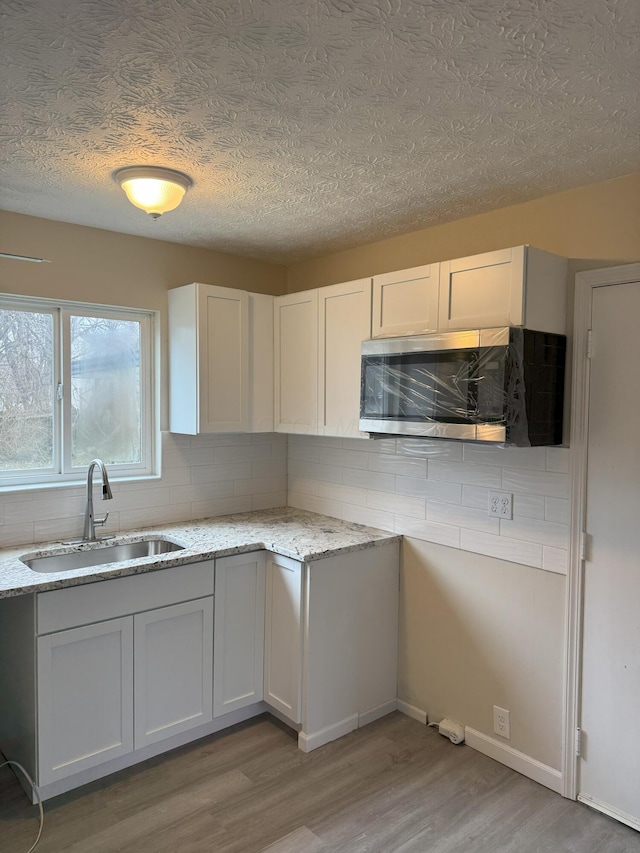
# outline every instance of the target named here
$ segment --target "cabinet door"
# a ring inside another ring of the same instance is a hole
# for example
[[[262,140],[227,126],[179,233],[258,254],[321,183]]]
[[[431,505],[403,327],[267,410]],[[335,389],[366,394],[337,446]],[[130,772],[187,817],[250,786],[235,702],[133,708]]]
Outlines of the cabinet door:
[[[215,582],[214,681],[213,690],[214,704],[214,718],[263,700],[264,619],[265,605],[265,552],[259,552],[254,554],[236,555],[216,560]]]
[[[439,325],[441,330],[485,328],[497,326],[520,325],[524,324],[524,292],[526,247],[519,247],[491,252],[441,263],[440,314]]]
[[[371,279],[362,279],[319,289],[319,365],[318,392],[319,433],[324,435],[366,437],[358,428],[360,405],[361,342],[371,337]]]
[[[135,615],[134,620],[135,652],[135,745],[137,749],[212,721],[213,597],[208,597]]]
[[[249,293],[249,352],[250,370],[249,431],[258,433],[273,432],[274,426],[274,297],[269,295]]]
[[[301,723],[302,659],[303,630],[302,615],[303,565],[293,560],[275,555],[268,555],[266,578],[264,681],[264,700],[294,723]]]
[[[37,639],[38,703],[38,784],[45,785],[133,751],[133,621],[131,616],[42,636]]]
[[[317,332],[318,290],[312,290],[275,298],[274,329],[275,350],[274,354],[275,428],[276,432],[317,434],[317,396],[318,362]]]
[[[198,284],[199,396],[199,432],[246,432],[248,428],[249,394],[248,297],[246,292],[223,287]]]
[[[438,327],[439,275],[439,264],[432,264],[390,273],[373,276],[373,296],[372,337],[380,337],[436,331]]]

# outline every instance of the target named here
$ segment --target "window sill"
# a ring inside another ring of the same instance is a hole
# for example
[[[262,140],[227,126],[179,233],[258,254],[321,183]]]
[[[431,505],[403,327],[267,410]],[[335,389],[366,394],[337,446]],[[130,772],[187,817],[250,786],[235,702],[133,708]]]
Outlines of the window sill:
[[[0,485],[0,497],[7,494],[26,492],[39,492],[80,487],[86,489],[87,479],[86,473],[82,478],[62,481],[43,482],[39,482],[8,485]],[[118,477],[107,470],[109,477],[109,481],[112,485],[116,484],[159,481],[162,477],[161,473]],[[94,486],[99,482],[99,475],[94,478]]]

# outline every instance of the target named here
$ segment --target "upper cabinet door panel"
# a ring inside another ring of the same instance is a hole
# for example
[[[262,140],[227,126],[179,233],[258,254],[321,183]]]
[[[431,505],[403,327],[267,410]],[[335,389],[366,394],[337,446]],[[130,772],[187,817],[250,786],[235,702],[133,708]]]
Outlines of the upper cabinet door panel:
[[[311,290],[275,298],[274,302],[275,366],[274,386],[275,392],[275,428],[277,432],[317,434],[318,333],[318,290]]]
[[[335,436],[367,437],[358,430],[360,398],[360,381],[361,341],[369,339],[371,331],[371,279],[366,278],[319,289],[319,369],[318,392],[319,434]]]
[[[439,264],[432,264],[380,275],[373,276],[373,296],[372,337],[380,337],[413,334],[436,331],[438,327],[439,275]]]
[[[526,247],[522,246],[440,263],[440,275],[439,326],[441,330],[471,329],[524,324],[524,295]]]
[[[206,286],[199,290],[199,336],[202,343],[200,366],[200,432],[231,432],[248,430],[249,381],[248,368],[248,296],[246,292],[222,287]]]

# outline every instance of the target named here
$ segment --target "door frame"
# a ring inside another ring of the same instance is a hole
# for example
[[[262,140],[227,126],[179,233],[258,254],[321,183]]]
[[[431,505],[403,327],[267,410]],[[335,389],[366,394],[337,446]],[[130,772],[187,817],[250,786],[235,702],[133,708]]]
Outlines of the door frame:
[[[584,548],[587,487],[588,414],[589,408],[590,359],[587,354],[591,325],[593,292],[596,287],[621,285],[640,281],[640,262],[584,272],[576,274],[572,371],[572,397],[570,443],[571,501],[570,545],[565,614],[565,677],[563,703],[564,710],[563,717],[564,723],[562,756],[563,774],[563,796],[575,800],[578,795],[578,747],[581,695],[581,667],[582,659]]]

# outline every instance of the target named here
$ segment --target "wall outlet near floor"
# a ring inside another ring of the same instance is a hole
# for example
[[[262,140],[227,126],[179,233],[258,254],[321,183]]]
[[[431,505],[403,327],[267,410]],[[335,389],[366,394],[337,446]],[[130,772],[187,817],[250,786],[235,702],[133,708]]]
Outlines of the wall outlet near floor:
[[[488,513],[490,517],[493,517],[512,520],[513,514],[513,495],[510,493],[490,491],[489,496]]]
[[[510,739],[510,711],[495,705],[494,704],[493,709],[494,733],[506,739]]]

